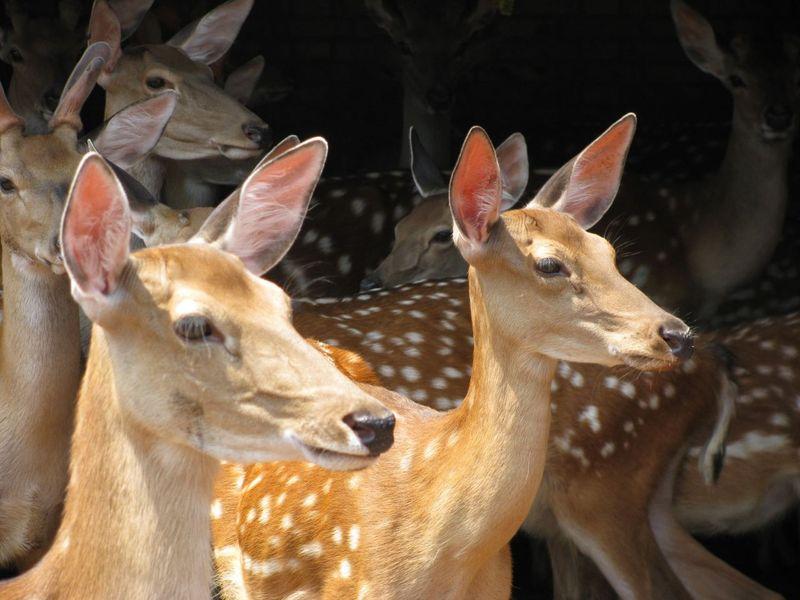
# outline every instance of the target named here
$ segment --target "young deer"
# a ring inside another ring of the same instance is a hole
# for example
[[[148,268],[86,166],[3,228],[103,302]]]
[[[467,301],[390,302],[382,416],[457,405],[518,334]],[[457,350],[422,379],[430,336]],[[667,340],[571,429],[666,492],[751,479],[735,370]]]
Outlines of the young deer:
[[[497,12],[497,3],[492,1],[465,2],[461,0],[447,0],[443,2],[427,3],[404,0],[397,1],[367,0],[366,6],[374,21],[389,34],[399,50],[402,70],[403,98],[403,133],[413,126],[419,129],[422,140],[431,151],[433,159],[440,168],[452,165],[451,154],[452,136],[451,113],[455,88],[475,57],[473,37],[493,19]],[[399,166],[408,167],[410,160],[410,151],[407,138],[403,138]]]
[[[343,476],[300,464],[257,464],[244,471],[234,467],[218,485],[218,517],[212,521],[217,563],[225,597],[271,597],[494,598],[509,597],[511,578],[508,542],[521,523],[537,491],[544,463],[549,421],[549,389],[557,358],[649,369],[667,369],[677,364],[692,348],[687,326],[658,308],[613,268],[613,250],[604,239],[583,231],[604,213],[614,196],[605,189],[570,198],[544,209],[536,199],[523,210],[500,214],[502,181],[493,146],[482,129],[474,128],[467,137],[449,186],[457,243],[470,265],[470,297],[474,311],[476,354],[470,388],[459,410],[440,415],[393,394],[384,400],[398,416],[395,445],[378,461],[359,474]],[[521,311],[517,299],[524,297],[529,306]]]
[[[230,0],[218,7],[187,29],[182,30],[165,44],[139,46],[131,49],[122,50],[119,18],[105,0],[95,0],[90,21],[90,41],[105,41],[113,50],[98,83],[106,90],[106,116],[110,115],[138,100],[172,89],[178,92],[178,102],[174,114],[152,156],[133,171],[134,176],[155,196],[159,196],[164,179],[165,159],[178,161],[223,157],[236,161],[258,157],[271,143],[269,128],[261,119],[245,108],[216,85],[207,66],[228,51],[252,5],[252,0]]]
[[[67,458],[73,406],[80,375],[80,345],[77,307],[70,297],[58,237],[58,228],[69,184],[85,147],[78,139],[80,107],[91,90],[109,50],[105,43],[91,46],[76,67],[50,121],[51,132],[27,136],[22,118],[14,113],[0,90],[0,237],[2,241],[4,316],[0,333],[0,551],[0,565],[13,561],[23,567],[48,545],[57,524],[66,481]],[[155,145],[174,105],[172,93],[129,107],[111,119],[98,139],[98,145],[121,165],[133,164],[136,152],[145,153]],[[131,145],[121,149],[105,142],[115,137],[114,132],[138,123],[137,138],[129,137]]]
[[[71,278],[73,296],[95,324],[87,371],[79,394],[63,523],[51,550],[30,572],[0,586],[2,598],[208,597],[211,581],[208,523],[213,480],[219,460],[250,461],[310,458],[341,469],[371,465],[380,451],[391,445],[392,415],[377,400],[343,376],[293,330],[288,298],[277,287],[257,277],[279,258],[293,241],[325,159],[326,143],[317,137],[281,157],[280,166],[267,165],[250,176],[232,215],[223,206],[190,243],[129,254],[130,218],[125,193],[110,167],[95,152],[85,156],[78,169],[64,216],[61,234],[65,263]],[[160,376],[153,377],[153,361],[159,361]]]
[[[726,154],[719,171],[704,181],[659,188],[627,175],[614,210],[598,226],[598,230],[617,229],[621,219],[624,224],[620,239],[631,243],[636,255],[620,260],[620,271],[663,306],[699,311],[708,317],[727,294],[760,273],[772,255],[781,235],[787,200],[787,167],[796,126],[794,112],[798,99],[798,48],[793,39],[767,40],[748,37],[738,37],[729,51],[717,46],[712,28],[701,16],[679,0],[672,1],[672,11],[680,41],[697,67],[718,77],[734,95],[733,122]],[[397,269],[396,264],[425,265],[425,257],[432,249],[457,261],[455,250],[445,234],[450,225],[444,215],[445,201],[440,198],[417,208],[398,225],[394,249],[375,275],[365,282],[366,288],[386,282],[396,285],[425,278],[464,275],[467,267],[463,262],[440,261],[432,268]],[[642,211],[641,197],[653,197],[646,210]]]

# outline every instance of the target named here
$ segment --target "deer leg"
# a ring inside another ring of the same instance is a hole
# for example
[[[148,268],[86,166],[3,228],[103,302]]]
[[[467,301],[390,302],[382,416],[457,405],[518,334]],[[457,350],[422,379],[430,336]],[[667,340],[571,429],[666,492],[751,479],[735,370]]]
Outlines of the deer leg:
[[[501,551],[491,558],[487,562],[476,574],[464,598],[479,598],[483,600],[507,600],[511,597],[512,581],[512,561],[510,547],[507,543]]]
[[[631,505],[629,497],[619,498],[629,502],[616,506],[608,497],[608,493],[599,491],[593,494],[588,490],[583,490],[582,497],[595,498],[602,497],[607,501],[604,506],[576,507],[570,504],[575,500],[564,497],[553,503],[560,528],[582,552],[592,559],[619,596],[625,599],[640,599],[644,598],[670,600],[691,597],[673,572],[658,545],[648,522],[646,511]]]
[[[611,600],[617,596],[614,591],[597,568],[594,563],[579,551],[574,544],[562,536],[558,536],[548,539],[548,548],[552,570],[554,600]]]
[[[675,518],[672,509],[672,498],[675,477],[683,458],[682,454],[675,459],[662,480],[650,506],[649,517],[657,542],[675,573],[690,592],[693,597],[712,600],[777,599],[781,596],[763,587],[712,554],[685,531]]]

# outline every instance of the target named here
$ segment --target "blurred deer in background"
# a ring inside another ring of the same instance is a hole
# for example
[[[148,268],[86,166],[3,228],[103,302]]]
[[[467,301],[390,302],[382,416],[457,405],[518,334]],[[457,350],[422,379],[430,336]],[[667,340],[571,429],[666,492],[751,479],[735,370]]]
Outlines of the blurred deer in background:
[[[276,286],[258,277],[280,258],[295,238],[326,156],[326,143],[317,137],[256,172],[245,183],[237,206],[223,205],[191,243],[128,253],[131,227],[127,196],[112,170],[97,153],[89,153],[78,167],[61,228],[64,262],[71,278],[73,296],[95,324],[86,374],[77,400],[77,421],[70,460],[70,479],[62,525],[50,552],[32,569],[13,581],[0,583],[0,597],[11,599],[38,597],[81,598],[201,598],[210,595],[209,506],[218,460],[249,461],[310,458],[332,465],[328,451],[338,454],[337,468],[355,468],[372,464],[379,453],[371,427],[382,429],[381,446],[390,446],[393,415],[374,398],[337,371],[321,354],[303,341],[291,325],[289,298]]]
[[[179,32],[164,44],[142,46],[132,49],[121,49],[120,19],[105,0],[95,0],[90,23],[90,40],[105,41],[112,49],[112,55],[98,82],[106,91],[106,116],[110,115],[135,101],[173,89],[179,94],[176,110],[152,156],[138,166],[132,174],[157,198],[160,194],[164,179],[165,159],[178,161],[224,157],[233,161],[258,158],[272,143],[268,125],[214,83],[208,65],[216,61],[229,49],[252,5],[252,0],[230,0]],[[180,205],[185,199],[174,199],[173,204]]]
[[[0,58],[13,68],[8,90],[8,97],[11,107],[26,122],[26,130],[32,134],[49,132],[49,122],[56,108],[64,85],[85,42],[76,31],[81,12],[81,3],[77,0],[62,0],[58,2],[57,15],[33,17],[27,13],[32,8],[21,1],[10,0],[4,3],[12,28],[2,32]]]
[[[47,547],[59,519],[64,490],[74,401],[80,375],[80,343],[77,307],[71,299],[58,237],[58,230],[69,184],[85,147],[78,138],[81,108],[111,51],[105,43],[89,46],[72,74],[50,122],[48,134],[27,135],[22,118],[15,113],[0,92],[0,224],[2,240],[4,315],[2,326],[2,361],[0,365],[0,563],[15,562],[21,569],[32,563]],[[98,146],[120,165],[129,166],[155,146],[174,107],[175,98],[171,92],[127,108],[111,118],[97,140]],[[129,128],[123,148],[108,142]]]
[[[400,53],[403,93],[403,132],[407,132],[411,126],[416,127],[424,145],[428,148],[435,163],[442,169],[452,164],[451,145],[454,136],[451,120],[451,112],[455,87],[475,56],[473,37],[493,19],[497,11],[497,2],[493,0],[448,0],[434,3],[411,0],[365,0],[368,11],[377,24],[389,34]],[[400,167],[408,167],[410,163],[410,151],[407,138],[403,137],[400,161]]]
[[[549,392],[557,358],[649,369],[669,369],[691,354],[691,337],[684,323],[661,310],[615,271],[611,246],[604,239],[584,232],[609,206],[614,196],[600,187],[545,208],[537,197],[523,210],[500,214],[502,179],[492,143],[480,128],[470,130],[451,180],[450,197],[459,248],[470,263],[470,297],[474,310],[476,349],[471,385],[460,409],[439,415],[392,394],[383,400],[398,415],[395,446],[365,472],[344,477],[298,463],[254,465],[240,480],[241,469],[231,469],[231,478],[218,484],[220,505],[214,521],[215,554],[225,597],[295,597],[466,598],[509,598],[512,573],[508,545],[536,493],[544,465],[549,419]]]
[[[780,238],[786,210],[788,166],[796,124],[795,111],[800,93],[796,84],[800,71],[797,52],[800,48],[793,39],[768,40],[742,36],[735,39],[730,51],[718,47],[711,25],[685,4],[677,0],[671,5],[678,35],[688,55],[700,68],[719,77],[733,95],[734,115],[728,149],[719,171],[704,181],[661,188],[627,175],[614,210],[597,227],[619,230],[621,241],[633,243],[634,255],[620,260],[620,270],[661,305],[710,316],[727,293],[758,275],[768,262]],[[365,289],[383,284],[396,285],[429,277],[456,276],[466,274],[466,264],[459,260],[447,233],[452,228],[444,212],[444,199],[433,197],[398,224],[394,251],[365,283]],[[432,173],[436,169],[421,144],[417,144],[414,172]],[[652,198],[643,212],[641,198]]]

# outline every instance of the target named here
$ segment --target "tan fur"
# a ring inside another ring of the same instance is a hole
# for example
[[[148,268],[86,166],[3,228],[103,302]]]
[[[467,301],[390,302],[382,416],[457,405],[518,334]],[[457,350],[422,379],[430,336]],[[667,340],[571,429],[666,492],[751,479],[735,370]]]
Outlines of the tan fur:
[[[460,409],[441,415],[384,391],[379,398],[398,415],[394,446],[372,466],[354,474],[329,473],[312,466],[295,463],[253,465],[242,474],[236,467],[219,482],[216,493],[219,504],[212,523],[220,582],[226,598],[276,598],[303,591],[313,597],[447,598],[510,597],[510,566],[507,543],[522,521],[538,487],[544,463],[549,415],[549,383],[555,366],[552,356],[563,352],[580,359],[614,364],[623,359],[637,365],[665,368],[674,363],[656,332],[666,315],[614,272],[612,251],[603,239],[584,233],[573,221],[552,211],[532,209],[507,213],[492,235],[486,255],[477,261],[471,280],[476,349],[471,385]],[[572,290],[532,277],[531,257],[544,247],[556,253],[580,275],[575,284],[593,300],[573,302]],[[508,312],[508,298],[526,297],[529,307]],[[609,355],[609,345],[619,344],[619,356]],[[588,322],[583,319],[600,311],[604,317]]]

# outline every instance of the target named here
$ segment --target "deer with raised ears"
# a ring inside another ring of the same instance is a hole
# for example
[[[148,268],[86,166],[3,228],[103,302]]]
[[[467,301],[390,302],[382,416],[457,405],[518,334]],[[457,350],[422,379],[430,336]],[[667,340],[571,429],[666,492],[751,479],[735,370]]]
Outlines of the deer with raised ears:
[[[63,0],[58,3],[56,15],[31,17],[24,3],[17,1],[6,1],[5,7],[11,23],[11,28],[0,33],[0,58],[13,68],[8,91],[9,102],[18,115],[24,119],[28,133],[46,133],[49,129],[48,123],[56,108],[64,85],[82,49],[83,40],[74,33],[82,11],[79,1]]]
[[[65,264],[71,278],[72,294],[95,324],[87,369],[77,401],[77,416],[70,460],[70,477],[62,524],[52,548],[34,568],[16,579],[0,585],[2,598],[208,597],[211,585],[208,524],[213,482],[219,460],[248,461],[309,458],[340,469],[369,466],[391,443],[393,415],[370,394],[346,378],[293,330],[288,297],[278,287],[259,278],[286,250],[295,237],[325,160],[326,144],[319,138],[306,142],[253,173],[244,184],[235,211],[224,205],[190,243],[129,253],[130,217],[126,195],[113,171],[97,153],[88,153],[78,168],[63,219],[61,235]],[[166,361],[153,378],[153,360]]]
[[[403,92],[403,133],[413,126],[418,129],[422,140],[440,169],[451,166],[451,144],[453,137],[451,118],[454,91],[459,79],[468,69],[474,57],[473,39],[476,33],[487,26],[497,13],[498,3],[492,0],[469,2],[462,0],[450,0],[434,3],[417,2],[413,0],[388,1],[384,0],[366,0],[365,6],[375,22],[390,35],[400,54]],[[407,138],[403,138],[400,160],[400,167],[408,167],[410,163],[410,150]]]
[[[45,134],[28,135],[22,118],[13,111],[0,91],[0,236],[2,244],[4,312],[0,345],[0,563],[14,562],[23,569],[47,546],[58,523],[67,475],[67,459],[75,396],[80,378],[80,343],[77,305],[71,300],[58,237],[58,229],[69,185],[85,147],[77,135],[81,127],[79,111],[110,51],[104,43],[89,47],[71,75],[49,125],[52,130]],[[98,139],[98,145],[120,164],[133,164],[136,152],[146,153],[155,145],[175,102],[169,94],[129,107],[111,119]],[[107,143],[116,131],[134,125],[138,136],[129,138],[131,145],[121,148]]]
[[[256,465],[247,469],[241,482],[225,478],[218,488],[218,517],[212,521],[217,565],[225,597],[420,598],[509,598],[511,578],[508,542],[521,523],[537,491],[542,472],[548,435],[550,385],[558,358],[648,369],[668,369],[678,364],[692,346],[687,326],[657,307],[613,268],[613,250],[604,239],[583,231],[609,207],[614,195],[589,193],[543,208],[535,198],[525,209],[501,214],[502,180],[494,149],[484,131],[473,127],[465,142],[450,183],[450,198],[458,246],[470,264],[470,290],[476,346],[471,383],[460,409],[441,415],[392,394],[383,401],[398,416],[394,446],[364,472],[344,476],[297,463]]]
[[[215,84],[209,66],[229,49],[252,5],[252,0],[229,0],[177,34],[166,43],[121,49],[121,27],[119,17],[105,0],[95,0],[89,26],[90,41],[105,41],[112,49],[112,54],[98,82],[106,91],[106,115],[110,115],[135,101],[173,89],[178,92],[178,102],[174,114],[152,156],[132,172],[151,193],[158,197],[163,183],[165,158],[177,161],[224,157],[235,161],[258,157],[271,143],[269,128],[265,123]]]

